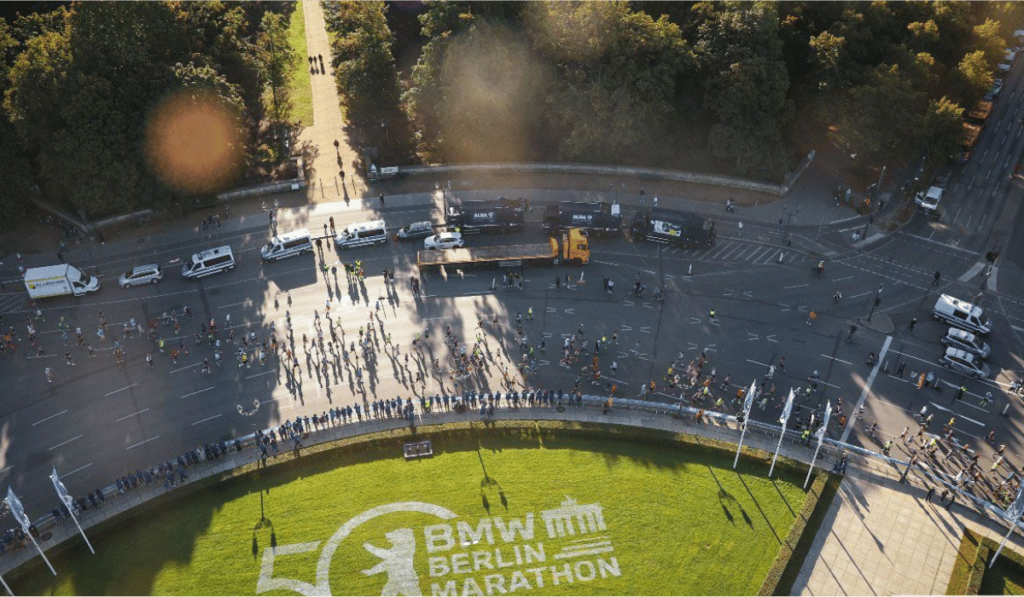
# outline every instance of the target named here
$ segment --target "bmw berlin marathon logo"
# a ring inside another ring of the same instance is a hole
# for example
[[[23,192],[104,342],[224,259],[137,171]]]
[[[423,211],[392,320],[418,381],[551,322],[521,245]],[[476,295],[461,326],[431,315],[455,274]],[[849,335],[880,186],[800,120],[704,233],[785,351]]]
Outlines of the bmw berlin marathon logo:
[[[579,504],[568,496],[557,508],[541,511],[538,518],[532,511],[520,518],[484,517],[472,524],[445,507],[421,502],[401,502],[378,506],[347,520],[322,546],[320,541],[265,548],[256,593],[287,590],[304,595],[332,595],[331,567],[336,558],[340,564],[363,559],[367,552],[376,563],[367,568],[346,573],[379,577],[381,596],[414,595],[502,595],[568,584],[598,583],[603,579],[622,576],[600,504]],[[314,582],[274,577],[275,559],[320,550]],[[401,527],[383,531],[378,539],[362,542],[346,541],[357,528],[370,521],[385,529],[388,516],[398,514],[407,522],[410,514],[424,514],[424,524],[416,528]],[[332,587],[344,593],[345,586]]]

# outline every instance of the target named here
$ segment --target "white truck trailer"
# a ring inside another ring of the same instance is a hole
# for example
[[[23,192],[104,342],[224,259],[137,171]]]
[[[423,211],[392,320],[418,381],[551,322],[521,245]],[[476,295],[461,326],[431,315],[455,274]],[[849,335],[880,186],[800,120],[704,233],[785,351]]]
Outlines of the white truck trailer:
[[[27,269],[24,278],[25,284],[30,297],[35,299],[67,295],[81,296],[87,293],[97,291],[100,286],[99,280],[94,276],[90,276],[74,266],[66,264]]]

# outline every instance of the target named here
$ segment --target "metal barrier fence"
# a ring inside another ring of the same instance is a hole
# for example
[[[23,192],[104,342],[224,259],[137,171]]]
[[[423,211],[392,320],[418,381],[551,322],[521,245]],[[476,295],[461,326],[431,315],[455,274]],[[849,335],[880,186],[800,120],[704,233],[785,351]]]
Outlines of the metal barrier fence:
[[[534,406],[514,406],[498,401],[492,415],[470,408],[457,412],[458,399],[452,400],[452,410],[414,413],[421,426],[478,420],[554,420],[627,425],[706,437],[736,444],[742,426],[735,415],[670,403],[630,399],[614,399],[609,407],[608,397],[584,395],[559,401],[553,400],[553,392],[549,399]],[[923,464],[910,471],[910,463],[857,446],[825,437],[819,457],[825,470],[844,455],[859,468],[886,479],[915,484],[911,472],[920,474],[933,483],[944,486],[973,506],[977,513],[1007,522],[1002,508],[960,489],[948,474]],[[261,459],[261,452],[248,449],[257,447],[256,432],[218,443],[227,445],[228,450],[221,458],[205,460],[189,469],[189,482],[227,473]],[[101,488],[111,501],[82,514],[79,520],[85,530],[168,492],[158,482],[154,485],[127,490],[123,495],[114,484]],[[406,428],[410,421],[403,417],[369,419],[368,412],[365,420],[306,430],[305,448],[382,432]],[[778,444],[782,426],[755,421],[748,421],[745,446],[773,453]],[[48,549],[77,535],[77,529],[47,514],[32,521],[41,533],[51,533],[51,537],[43,539],[42,547]],[[779,449],[786,457],[810,464],[813,452],[810,447],[801,445],[801,433],[787,428]],[[33,550],[21,549],[0,555],[0,574],[4,574],[39,555]],[[633,413],[651,415],[649,419],[634,417]],[[696,415],[702,411],[702,421],[696,421]]]

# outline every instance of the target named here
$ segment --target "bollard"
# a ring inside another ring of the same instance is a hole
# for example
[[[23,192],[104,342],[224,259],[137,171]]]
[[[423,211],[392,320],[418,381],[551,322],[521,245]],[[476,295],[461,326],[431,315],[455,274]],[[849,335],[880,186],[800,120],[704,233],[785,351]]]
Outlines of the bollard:
[[[496,278],[492,278],[492,281],[491,290],[495,290],[496,288]]]
[[[783,262],[784,252],[782,252],[780,251],[778,262],[780,264],[784,263]]]
[[[692,262],[691,262],[688,267],[688,270],[687,275],[692,275]]]
[[[581,271],[581,275],[577,283],[578,284],[585,284],[584,275],[586,273]]]
[[[887,359],[884,364],[883,369],[883,373],[888,374],[889,372],[889,360]]]
[[[1001,415],[1005,417],[1008,417],[1008,411],[1010,404],[1008,401],[1006,405],[1003,410],[1001,414]]]

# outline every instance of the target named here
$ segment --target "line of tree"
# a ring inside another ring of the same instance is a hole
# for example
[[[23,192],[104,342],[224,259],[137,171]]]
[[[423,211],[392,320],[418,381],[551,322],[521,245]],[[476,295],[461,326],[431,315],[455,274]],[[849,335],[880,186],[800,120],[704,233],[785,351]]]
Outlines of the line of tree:
[[[237,139],[232,149],[238,157],[218,179],[221,186],[236,182],[256,159],[266,117],[281,119],[288,99],[279,96],[285,74],[295,71],[294,57],[286,38],[287,15],[296,7],[292,2],[77,2],[50,12],[19,15],[9,23],[0,19],[0,92],[4,93],[0,123],[0,210],[8,217],[24,212],[33,186],[38,184],[44,195],[89,218],[143,208],[169,208],[194,202],[197,192],[167,182],[147,145],[147,125],[164,99],[176,95],[213,102],[227,117],[226,127]],[[0,221],[15,222],[14,216]]]
[[[1024,23],[1024,4],[1011,2],[500,2],[427,1],[419,17],[422,48],[411,72],[399,73],[402,96],[395,97],[394,60],[386,46],[407,47],[410,40],[389,38],[384,14],[405,7],[334,2],[335,64],[347,67],[338,82],[352,111],[372,122],[378,113],[404,113],[417,146],[407,159],[444,162],[542,160],[641,163],[687,168],[698,153],[718,157],[718,169],[777,180],[813,147],[828,138],[870,168],[924,148],[938,160],[957,153],[961,114],[984,95],[1015,27]],[[372,14],[372,28],[361,25]]]

